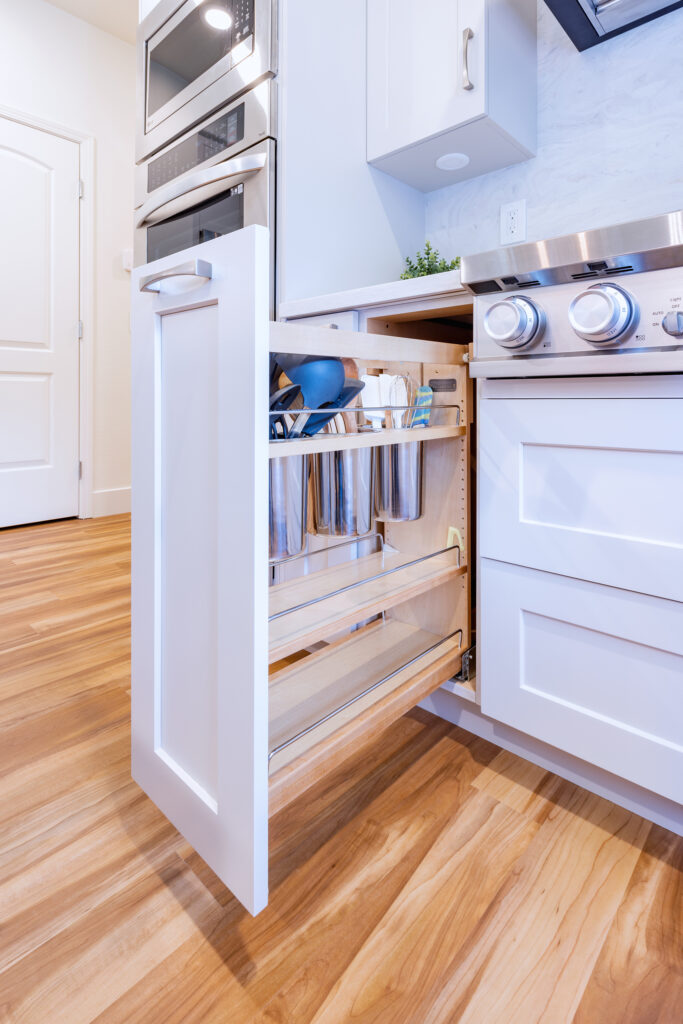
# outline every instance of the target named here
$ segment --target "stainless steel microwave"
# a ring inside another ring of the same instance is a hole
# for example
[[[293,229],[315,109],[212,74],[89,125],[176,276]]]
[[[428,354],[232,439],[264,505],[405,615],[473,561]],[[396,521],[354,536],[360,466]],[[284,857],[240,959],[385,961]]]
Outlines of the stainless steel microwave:
[[[263,79],[275,74],[277,57],[277,0],[161,0],[139,26],[137,53],[138,86],[136,152],[137,161],[147,158]]]
[[[265,81],[212,116],[136,168],[135,265],[141,266],[253,224],[269,227],[271,235],[271,275],[274,283],[275,250],[276,144],[272,136],[276,121],[276,87],[273,81]],[[270,306],[274,310],[274,287]]]

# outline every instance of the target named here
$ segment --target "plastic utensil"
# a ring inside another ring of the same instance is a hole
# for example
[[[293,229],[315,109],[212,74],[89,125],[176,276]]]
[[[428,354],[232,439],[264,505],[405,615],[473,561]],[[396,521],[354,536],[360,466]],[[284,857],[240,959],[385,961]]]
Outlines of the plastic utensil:
[[[277,389],[277,383],[280,376],[280,368],[275,355],[271,353],[270,356],[270,389],[271,393]]]
[[[412,428],[421,427],[426,427],[429,423],[433,398],[433,390],[427,385],[423,385],[418,388],[414,404],[418,408],[414,409],[411,426]]]
[[[355,360],[350,358],[342,358],[345,373],[346,383],[352,380],[359,380],[358,366]],[[354,433],[358,432],[359,424],[359,418],[357,414],[348,412],[342,414],[345,433]],[[347,404],[346,408],[353,408],[357,406],[357,398]]]
[[[278,355],[278,361],[292,382],[300,387],[305,407],[309,409],[320,409],[337,399],[344,386],[344,369],[341,360],[335,358],[317,357],[288,357],[284,355]],[[300,437],[311,414],[303,410],[298,416],[289,433],[290,438]],[[300,360],[290,362],[290,358]]]
[[[332,402],[327,403],[323,408],[330,409],[329,413],[319,413],[311,415],[302,432],[307,436],[312,436],[334,420],[339,410],[348,406],[364,388],[363,382],[359,380],[347,380],[344,387],[337,398]]]
[[[291,384],[273,393],[270,398],[270,411],[283,413],[290,408],[301,392],[300,387],[295,384]],[[288,431],[284,415],[277,417],[273,416],[269,416],[269,438],[275,441],[278,437],[278,427],[282,428],[282,435],[285,439],[288,435]]]
[[[377,412],[377,407],[381,406],[380,393],[380,377],[373,375],[364,375],[360,378],[366,388],[363,397],[363,405],[366,409],[373,410],[364,413],[371,422],[373,431],[382,429],[384,418],[384,413],[381,409]]]
[[[407,379],[403,376],[395,376],[391,384],[390,393],[389,397],[391,406],[403,407],[409,404],[408,399],[408,390]],[[401,410],[392,412],[392,424],[394,428],[402,428],[405,414],[405,409],[399,409]]]

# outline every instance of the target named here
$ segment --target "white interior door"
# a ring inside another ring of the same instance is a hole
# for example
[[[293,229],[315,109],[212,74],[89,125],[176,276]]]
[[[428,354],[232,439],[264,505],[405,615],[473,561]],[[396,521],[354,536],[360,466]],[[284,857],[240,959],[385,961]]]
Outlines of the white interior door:
[[[134,778],[249,911],[256,914],[268,901],[268,466],[269,236],[265,228],[251,227],[141,267],[133,273],[133,454],[132,477],[133,543],[133,612],[132,753]],[[148,278],[166,275],[159,285]]]
[[[79,203],[79,147],[76,143],[0,117],[0,377],[0,527],[78,515],[79,445]]]

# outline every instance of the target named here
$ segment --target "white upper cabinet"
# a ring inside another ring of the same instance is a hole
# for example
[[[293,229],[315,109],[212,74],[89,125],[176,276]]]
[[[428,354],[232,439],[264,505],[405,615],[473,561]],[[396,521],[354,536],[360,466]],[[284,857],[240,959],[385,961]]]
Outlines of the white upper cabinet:
[[[536,0],[424,0],[418,7],[407,0],[368,0],[368,162],[420,190],[429,191],[528,159],[534,154],[536,138]]]

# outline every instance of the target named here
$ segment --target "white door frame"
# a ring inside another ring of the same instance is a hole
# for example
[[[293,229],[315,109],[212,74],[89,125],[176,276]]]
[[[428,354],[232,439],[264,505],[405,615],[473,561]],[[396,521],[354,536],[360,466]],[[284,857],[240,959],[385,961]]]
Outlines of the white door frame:
[[[79,211],[79,319],[83,326],[79,349],[79,457],[81,464],[79,487],[79,519],[92,517],[93,482],[94,366],[95,309],[94,246],[95,204],[95,140],[93,136],[21,111],[0,105],[0,117],[71,141],[79,145],[79,174],[83,187]]]

